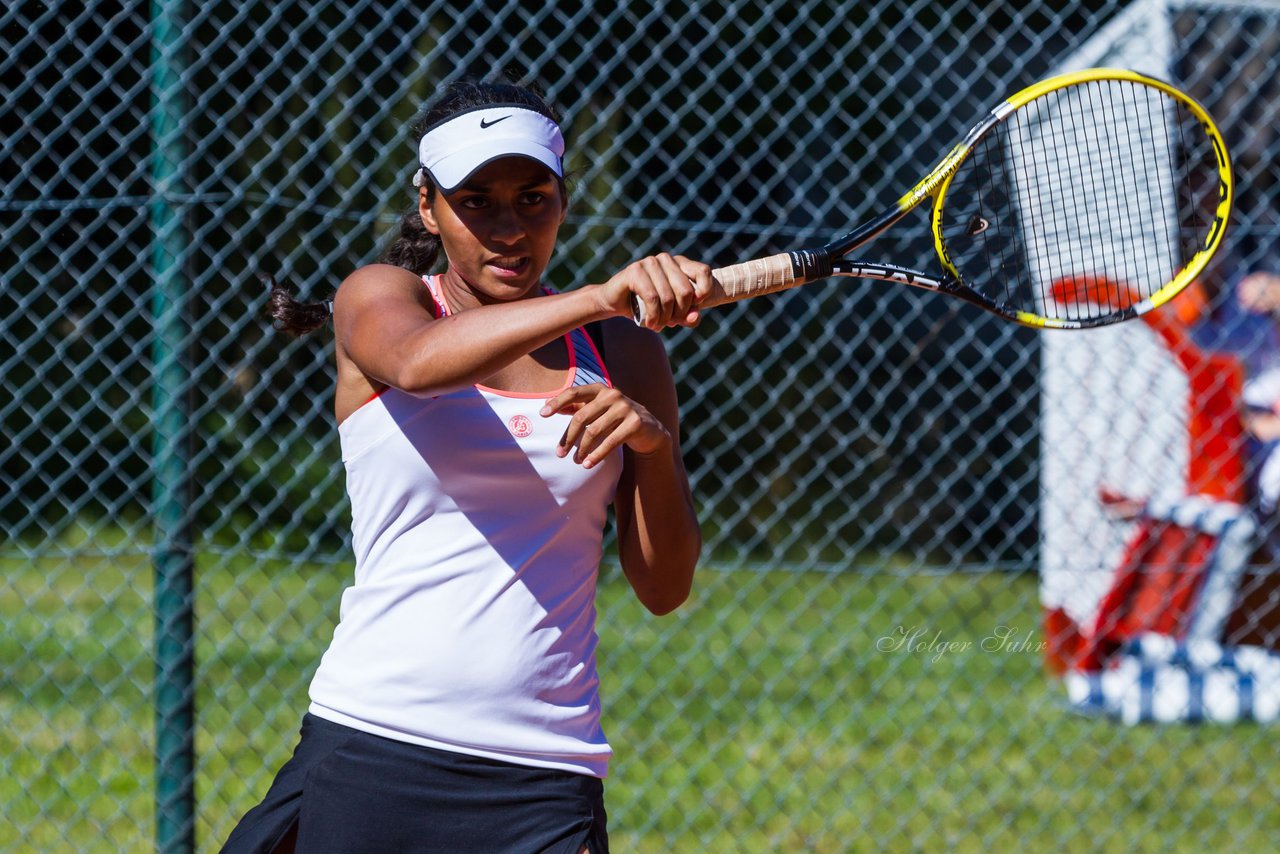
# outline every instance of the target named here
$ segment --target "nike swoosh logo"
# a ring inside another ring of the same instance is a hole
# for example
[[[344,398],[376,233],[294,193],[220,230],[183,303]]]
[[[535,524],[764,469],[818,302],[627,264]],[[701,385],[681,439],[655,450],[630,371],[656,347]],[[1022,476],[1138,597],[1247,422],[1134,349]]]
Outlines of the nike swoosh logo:
[[[481,120],[480,125],[481,129],[486,129],[512,116],[508,115],[487,122],[483,119]]]

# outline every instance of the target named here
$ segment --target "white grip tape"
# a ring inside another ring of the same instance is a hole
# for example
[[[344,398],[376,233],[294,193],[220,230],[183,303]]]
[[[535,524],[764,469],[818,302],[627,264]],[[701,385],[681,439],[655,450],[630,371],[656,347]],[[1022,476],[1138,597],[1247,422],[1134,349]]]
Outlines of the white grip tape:
[[[699,309],[708,308],[786,289],[804,283],[795,276],[790,254],[783,253],[713,270],[713,291],[698,303]],[[643,325],[646,316],[644,305],[632,294],[633,317],[638,325]]]

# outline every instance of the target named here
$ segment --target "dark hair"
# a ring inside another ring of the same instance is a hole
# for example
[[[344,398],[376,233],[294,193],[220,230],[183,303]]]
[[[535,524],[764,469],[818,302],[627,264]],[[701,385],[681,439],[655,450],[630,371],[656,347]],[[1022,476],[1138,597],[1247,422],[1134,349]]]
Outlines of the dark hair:
[[[276,329],[297,336],[303,335],[315,330],[326,323],[332,315],[332,300],[306,302],[301,302],[295,299],[292,292],[288,287],[278,284],[271,275],[262,275],[258,278],[269,290],[267,311]]]
[[[451,83],[415,117],[410,127],[414,152],[426,129],[459,113],[491,105],[520,104],[559,123],[559,114],[536,89],[503,81],[478,81],[462,80]],[[438,236],[428,232],[420,216],[415,191],[413,204],[404,211],[399,224],[399,234],[380,260],[386,263],[402,267],[418,275],[430,274],[438,259],[441,247]],[[306,334],[325,324],[332,314],[332,301],[301,302],[295,299],[290,290],[277,284],[269,275],[262,280],[271,288],[268,311],[276,328],[294,335]],[[430,198],[436,190],[429,180],[425,185]]]

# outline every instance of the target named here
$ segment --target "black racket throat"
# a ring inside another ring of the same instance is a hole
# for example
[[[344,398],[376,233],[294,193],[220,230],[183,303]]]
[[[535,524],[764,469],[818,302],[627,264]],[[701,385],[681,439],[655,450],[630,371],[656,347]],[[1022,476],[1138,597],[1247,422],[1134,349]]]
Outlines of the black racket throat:
[[[917,270],[892,264],[839,258],[833,260],[827,246],[819,249],[797,250],[788,253],[797,283],[810,282],[834,276],[862,278],[899,283],[934,291],[954,293],[962,289],[959,283],[946,279],[940,279]]]
[[[948,290],[941,281],[914,270],[890,264],[872,263],[846,259],[841,257],[876,238],[907,215],[912,209],[895,209],[890,210],[821,248],[793,251],[789,253],[797,282],[808,282],[832,276],[848,276],[883,280],[919,286],[934,290]]]
[[[913,269],[885,263],[842,259],[833,263],[830,275],[870,279],[893,282],[935,291],[954,293],[960,291],[962,286],[951,280],[937,278]]]

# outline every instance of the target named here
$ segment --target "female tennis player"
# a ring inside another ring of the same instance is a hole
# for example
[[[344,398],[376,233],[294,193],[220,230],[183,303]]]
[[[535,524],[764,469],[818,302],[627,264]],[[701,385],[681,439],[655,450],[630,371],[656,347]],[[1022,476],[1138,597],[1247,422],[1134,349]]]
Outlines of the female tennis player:
[[[665,351],[654,330],[698,322],[697,302],[712,286],[709,267],[666,254],[633,263],[604,283],[555,295],[541,285],[566,209],[562,136],[554,113],[538,95],[514,85],[454,84],[416,125],[418,198],[386,260],[358,270],[343,282],[331,304],[300,304],[279,289],[272,297],[277,326],[302,333],[332,318],[336,335],[336,416],[352,509],[355,580],[342,596],[339,624],[312,684],[299,744],[260,804],[248,812],[226,842],[226,851],[607,852],[602,790],[610,749],[602,730],[595,656],[595,589],[607,508],[614,505],[622,569],[641,602],[657,615],[673,610],[688,596],[701,540],[678,444],[677,398]],[[646,330],[630,322],[632,295],[647,306]],[[441,248],[447,269],[429,276]]]

